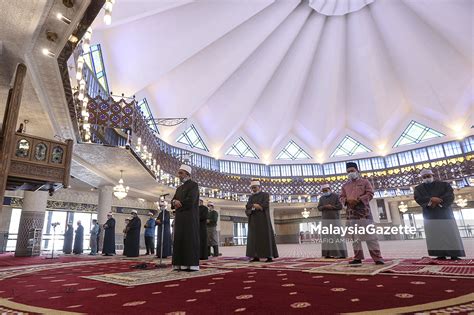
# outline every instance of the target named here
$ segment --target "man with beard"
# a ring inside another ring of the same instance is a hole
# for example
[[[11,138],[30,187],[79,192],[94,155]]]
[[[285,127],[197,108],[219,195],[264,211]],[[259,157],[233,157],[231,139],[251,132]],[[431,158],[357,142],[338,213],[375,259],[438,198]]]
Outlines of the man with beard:
[[[139,257],[140,241],[140,237],[141,221],[136,210],[132,210],[131,213],[132,217],[126,228],[126,239],[123,254],[128,257]]]
[[[73,224],[69,223],[67,225],[66,233],[65,231],[64,238],[63,253],[66,254],[71,254],[72,250],[74,234]]]
[[[77,221],[77,227],[74,242],[73,254],[82,254],[83,252],[83,242],[84,232],[84,228],[81,223],[81,221]]]
[[[339,200],[339,195],[332,192],[329,184],[325,184],[321,186],[322,196],[319,198],[318,209],[322,214],[322,226],[325,227],[330,228],[331,225],[337,227],[341,227],[340,217],[340,213],[342,206]],[[329,235],[322,235],[321,239],[322,247],[322,256],[326,258],[347,258],[347,250],[344,238],[334,234]]]
[[[200,244],[199,239],[199,191],[198,184],[191,179],[191,174],[192,170],[190,166],[182,164],[177,174],[182,184],[178,187],[174,196],[171,201],[172,209],[176,210],[174,225],[174,234],[173,247],[172,264],[174,270],[191,271],[199,271]]]
[[[158,228],[157,246],[156,251],[158,259],[162,253],[162,258],[166,258],[171,255],[172,251],[172,243],[170,225],[170,214],[167,210],[167,201],[159,201],[160,212],[156,220],[156,224]],[[160,248],[163,243],[163,249]],[[161,240],[163,236],[163,241]]]
[[[438,260],[445,260],[446,256],[450,256],[452,260],[458,260],[465,255],[464,248],[451,206],[454,200],[454,194],[453,189],[449,183],[434,180],[433,171],[425,169],[420,172],[423,183],[415,187],[414,194],[415,201],[421,206],[423,210],[424,226],[429,256],[436,256]]]
[[[272,262],[274,258],[278,258],[278,252],[276,244],[272,225],[270,215],[269,194],[265,192],[261,191],[260,181],[252,181],[251,186],[252,194],[249,198],[247,203],[245,212],[248,218],[248,234],[246,252],[246,256],[254,258],[250,262],[255,262],[260,261],[260,258],[267,258],[266,262]]]
[[[110,212],[107,215],[107,220],[105,224],[103,226],[104,232],[104,238],[102,252],[103,255],[110,256],[115,254],[115,219],[113,218],[113,214],[114,213]]]

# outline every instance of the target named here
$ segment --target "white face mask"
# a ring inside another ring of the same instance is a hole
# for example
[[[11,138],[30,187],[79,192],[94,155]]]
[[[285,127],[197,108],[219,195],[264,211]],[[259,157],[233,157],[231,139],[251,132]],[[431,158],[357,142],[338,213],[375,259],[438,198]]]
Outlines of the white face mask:
[[[347,174],[348,179],[353,180],[357,179],[359,176],[360,175],[356,172],[351,172]]]
[[[330,190],[329,192],[325,192],[321,194],[324,196],[330,196],[331,194]]]
[[[427,177],[429,178],[424,178],[423,181],[423,183],[428,184],[428,183],[432,183],[434,180],[434,178],[432,177]]]

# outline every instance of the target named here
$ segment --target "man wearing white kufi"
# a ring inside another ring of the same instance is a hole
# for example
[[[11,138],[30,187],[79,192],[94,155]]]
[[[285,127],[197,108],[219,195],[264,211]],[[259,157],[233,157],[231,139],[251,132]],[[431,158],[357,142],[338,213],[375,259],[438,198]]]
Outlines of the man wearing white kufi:
[[[428,169],[423,169],[420,173],[423,183],[415,187],[414,194],[415,201],[423,208],[424,227],[429,256],[435,256],[440,260],[446,259],[446,256],[450,256],[452,260],[457,260],[461,257],[465,256],[464,248],[451,206],[454,200],[454,194],[453,189],[449,183],[434,180],[434,175],[432,171]]]
[[[162,254],[162,258],[166,258],[171,255],[172,251],[171,246],[172,248],[172,243],[170,225],[170,214],[167,210],[167,201],[160,201],[159,204],[160,212],[156,220],[156,225],[158,226],[158,230],[157,247],[156,251],[158,259]],[[163,249],[161,249],[161,244],[163,244]],[[163,241],[161,240],[163,236]]]
[[[199,271],[199,252],[200,248],[199,235],[199,189],[198,184],[191,179],[192,168],[188,165],[183,164],[179,169],[177,174],[182,184],[178,187],[174,196],[171,202],[171,207],[176,210],[174,225],[174,233],[172,261],[173,269],[187,271]]]
[[[332,230],[331,227],[341,227],[340,216],[340,210],[342,209],[342,205],[339,199],[339,195],[332,192],[329,184],[325,184],[321,186],[322,196],[319,198],[318,209],[322,214],[322,226]],[[328,235],[321,235],[322,256],[326,258],[347,258],[347,248],[344,239],[334,234],[330,234]]]
[[[107,215],[107,220],[105,224],[103,225],[104,233],[104,239],[102,251],[102,254],[108,256],[115,255],[115,219],[113,218],[113,214],[114,213],[110,212]]]
[[[248,236],[247,241],[246,256],[253,258],[251,262],[259,261],[262,258],[267,258],[266,262],[271,262],[273,258],[278,258],[278,252],[270,216],[269,194],[261,191],[260,181],[252,181],[250,186],[252,193],[247,203],[245,212],[248,217]]]

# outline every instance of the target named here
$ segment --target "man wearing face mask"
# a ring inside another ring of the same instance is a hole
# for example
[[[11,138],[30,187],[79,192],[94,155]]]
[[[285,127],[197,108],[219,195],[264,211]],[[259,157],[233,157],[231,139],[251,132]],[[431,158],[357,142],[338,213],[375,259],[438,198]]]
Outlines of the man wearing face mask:
[[[199,225],[199,191],[198,184],[191,179],[191,174],[192,170],[190,166],[183,164],[178,171],[178,176],[182,184],[177,188],[174,196],[171,202],[171,208],[176,210],[175,217],[172,261],[173,269],[179,271],[199,271],[200,246]]]
[[[322,195],[319,199],[318,209],[322,214],[322,227],[326,227],[330,228],[330,226],[337,227],[341,227],[340,218],[340,211],[342,206],[339,200],[339,195],[335,193],[331,192],[330,185],[328,184],[321,185]],[[344,238],[338,235],[330,234],[328,235],[322,235],[321,239],[322,251],[322,256],[326,258],[347,258],[347,250]]]
[[[246,252],[246,256],[254,258],[250,262],[255,262],[260,261],[260,258],[267,258],[266,262],[272,262],[274,258],[278,258],[278,252],[276,244],[270,216],[269,194],[261,191],[260,181],[251,181],[251,186],[252,194],[249,198],[247,203],[245,212],[248,218],[248,232]]]
[[[435,256],[440,260],[446,259],[446,256],[450,256],[452,260],[459,260],[459,257],[465,257],[463,245],[451,206],[454,200],[454,195],[452,187],[449,183],[438,181],[434,181],[433,172],[424,168],[420,173],[423,183],[415,187],[414,194],[415,201],[423,208],[424,226],[429,256]]]
[[[372,186],[368,180],[360,177],[358,166],[355,162],[347,162],[346,167],[349,180],[342,186],[340,198],[341,204],[347,207],[348,224],[351,226],[367,226],[374,223],[369,205],[370,200],[373,199],[374,191]],[[355,234],[351,236],[353,240],[354,258],[349,264],[354,265],[361,264],[364,257],[362,245],[362,241],[366,241],[369,252],[376,265],[383,265],[384,263],[377,238],[375,234]]]

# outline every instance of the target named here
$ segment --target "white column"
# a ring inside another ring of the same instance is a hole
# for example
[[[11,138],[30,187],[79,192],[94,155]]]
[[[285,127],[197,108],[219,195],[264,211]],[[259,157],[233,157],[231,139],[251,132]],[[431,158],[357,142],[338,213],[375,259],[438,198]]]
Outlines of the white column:
[[[99,189],[98,209],[98,221],[100,225],[104,224],[107,220],[107,214],[111,211],[112,207],[113,193],[113,187],[111,186],[104,186]]]
[[[8,235],[9,228],[12,214],[12,207],[10,206],[3,206],[0,210],[0,253],[3,253],[3,250],[6,246]]]
[[[107,214],[111,211],[112,207],[113,193],[113,186],[104,186],[99,188],[99,195],[97,211],[98,211],[97,216],[98,222],[101,227],[104,225],[107,220]],[[103,241],[105,232],[102,228],[100,235],[100,238],[98,246],[98,251],[102,249],[103,245]]]
[[[275,224],[274,213],[274,209],[270,203],[270,207],[269,210],[271,223],[274,231],[275,233]]]
[[[390,214],[391,214],[392,223],[395,227],[396,226],[402,225],[402,216],[398,208],[398,202],[388,202],[388,206]],[[393,236],[393,238],[399,240],[403,239],[403,236],[398,234]]]
[[[15,256],[36,256],[40,254],[41,246],[41,235],[33,246],[31,246],[30,237],[30,230],[35,229],[42,231],[43,227],[46,208],[47,205],[48,193],[43,191],[34,192],[26,191],[24,193],[23,204],[19,227],[17,244],[16,245]]]

